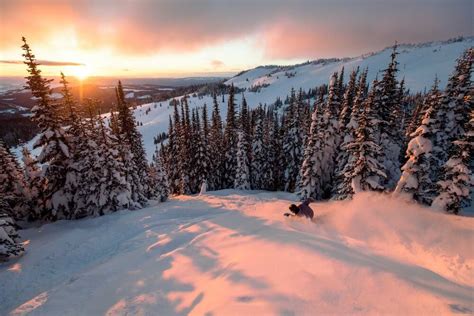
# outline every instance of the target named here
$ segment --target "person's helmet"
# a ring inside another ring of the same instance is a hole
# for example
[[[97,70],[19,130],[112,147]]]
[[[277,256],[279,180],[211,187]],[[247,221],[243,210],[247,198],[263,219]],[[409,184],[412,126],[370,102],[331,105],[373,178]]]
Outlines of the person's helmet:
[[[298,206],[294,205],[296,204],[292,204],[289,206],[289,210],[292,212],[296,214],[298,214],[299,210]]]

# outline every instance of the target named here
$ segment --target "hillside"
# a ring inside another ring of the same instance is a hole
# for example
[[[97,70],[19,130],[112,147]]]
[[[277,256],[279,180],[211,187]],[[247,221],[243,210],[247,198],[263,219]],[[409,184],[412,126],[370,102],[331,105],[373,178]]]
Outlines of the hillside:
[[[223,190],[200,196],[178,196],[170,201],[135,212],[123,211],[107,216],[76,221],[62,221],[22,231],[28,254],[0,267],[0,314],[23,315],[221,315],[238,314],[281,315],[350,314],[437,315],[474,312],[472,293],[474,256],[472,249],[474,219],[443,214],[382,195],[368,194],[357,195],[353,201],[311,204],[316,214],[315,222],[287,219],[281,215],[296,198],[291,193],[250,192]]]

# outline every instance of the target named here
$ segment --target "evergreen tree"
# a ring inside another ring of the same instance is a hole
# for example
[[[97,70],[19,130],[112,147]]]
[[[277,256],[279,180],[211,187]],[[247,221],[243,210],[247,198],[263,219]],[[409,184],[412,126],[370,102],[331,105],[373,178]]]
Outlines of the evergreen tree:
[[[174,108],[174,116],[173,121],[170,116],[170,121],[168,135],[169,135],[168,142],[168,148],[167,169],[169,177],[170,187],[170,191],[174,194],[178,194],[180,190],[181,170],[181,164],[179,160],[180,152],[181,130],[180,119],[178,109],[178,107],[175,103]]]
[[[402,136],[400,122],[401,105],[400,103],[398,83],[396,77],[398,71],[396,57],[398,55],[397,48],[395,44],[391,56],[391,60],[378,86],[379,98],[376,102],[378,111],[378,125],[380,134],[379,143],[383,152],[380,162],[384,164],[387,175],[386,182],[386,188],[393,188],[400,177],[400,153],[404,141]]]
[[[238,130],[237,135],[238,133],[238,139],[236,153],[236,164],[237,164],[235,172],[234,188],[240,190],[250,190],[250,174],[248,166],[249,165],[246,150],[247,146],[243,131]]]
[[[224,164],[223,141],[223,133],[222,120],[220,114],[219,107],[216,94],[213,94],[213,108],[209,140],[209,152],[211,167],[212,172],[208,183],[211,190],[215,190],[223,188],[223,172]]]
[[[131,184],[132,200],[139,204],[137,206],[143,206],[146,202],[147,198],[150,194],[148,170],[149,170],[141,134],[138,131],[135,119],[125,99],[123,87],[120,81],[119,82],[116,90],[118,109],[118,120],[121,136],[120,138],[124,151],[130,151],[125,153],[130,156],[125,162],[125,166],[127,170],[127,181]]]
[[[64,196],[62,190],[66,180],[66,170],[70,155],[69,145],[65,131],[61,126],[60,115],[57,107],[54,106],[50,99],[51,90],[49,85],[52,80],[44,79],[41,75],[41,71],[31,50],[24,37],[22,39],[25,44],[21,47],[24,51],[25,63],[28,67],[27,86],[31,91],[36,100],[36,104],[32,109],[32,120],[36,122],[40,130],[39,139],[34,143],[34,148],[42,147],[42,149],[37,161],[45,166],[44,174],[46,179],[45,198],[47,209],[52,210],[49,212],[43,212],[44,217],[50,219],[55,219],[61,216],[61,210],[67,206],[67,201]]]
[[[44,176],[42,178],[41,170],[36,159],[32,157],[30,152],[26,147],[22,147],[22,156],[24,176],[25,189],[26,201],[28,211],[26,215],[25,213],[27,219],[31,221],[36,220],[43,217],[41,213],[45,208],[43,194],[45,185],[46,185]]]
[[[469,120],[468,114],[474,106],[473,87],[471,78],[472,76],[472,66],[474,59],[474,48],[468,48],[458,60],[454,71],[449,80],[445,91],[442,96],[441,103],[440,114],[441,130],[438,136],[439,146],[444,149],[445,154],[443,158],[445,163],[448,158],[447,153],[452,152],[452,147],[454,146],[454,142],[465,134],[464,128],[467,124]]]
[[[339,153],[337,159],[337,165],[335,170],[334,181],[332,188],[332,199],[343,199],[348,196],[339,190],[344,187],[345,175],[345,167],[352,158],[347,150],[347,146],[356,139],[356,133],[358,126],[358,122],[363,111],[365,98],[367,69],[360,76],[358,84],[356,84],[356,79],[355,77],[359,69],[352,73],[344,96],[343,107],[339,120],[341,132],[340,133],[343,137]]]
[[[17,232],[18,227],[15,222],[13,218],[9,214],[13,213],[8,202],[7,202],[0,196],[0,262],[6,261],[14,257],[20,256],[24,252],[24,248],[20,242],[20,238]]]
[[[179,139],[179,147],[180,151],[179,156],[180,171],[179,194],[191,194],[192,190],[191,165],[190,167],[191,159],[191,129],[189,113],[189,109],[186,95],[182,100],[181,109],[181,117]]]
[[[0,142],[0,198],[4,201],[9,204],[9,209],[13,212],[8,214],[16,219],[21,219],[27,216],[25,213],[25,205],[26,199],[24,190],[25,184],[22,172],[15,157],[5,145],[1,139]]]
[[[157,148],[154,155],[151,170],[151,180],[153,192],[153,198],[161,202],[165,202],[168,198],[169,194],[169,186],[167,174],[165,169],[163,166],[162,156]]]
[[[410,135],[412,138],[408,145],[406,154],[408,159],[402,168],[402,174],[395,189],[395,193],[405,192],[411,194],[415,200],[426,205],[430,205],[436,194],[436,182],[439,177],[440,155],[440,148],[436,146],[436,135],[440,127],[440,123],[438,120],[438,113],[440,105],[440,94],[437,87],[437,79],[427,97],[425,98],[424,107],[428,108],[422,121],[420,126]]]
[[[112,131],[106,129],[102,119],[99,115],[100,136],[99,146],[101,161],[99,165],[103,166],[102,171],[100,196],[101,198],[101,213],[107,213],[111,211],[116,211],[124,208],[128,208],[132,205],[131,188],[130,184],[127,182],[126,175],[125,165],[120,154],[120,151],[115,148],[119,146],[117,138],[113,135]]]
[[[474,180],[471,168],[474,149],[474,110],[471,109],[470,116],[470,120],[466,125],[464,129],[464,133],[459,139],[454,141],[449,159],[444,166],[444,173],[442,178],[438,183],[440,193],[433,202],[433,207],[439,209],[456,214],[458,214],[462,208],[470,205],[472,189],[474,185]]]
[[[322,152],[321,133],[318,124],[319,124],[321,111],[318,109],[322,105],[315,104],[314,110],[312,116],[312,122],[307,144],[304,153],[304,158],[301,169],[301,177],[298,194],[301,200],[305,200],[309,198],[319,199],[323,196],[322,187],[322,174],[323,162],[321,161],[323,157]]]
[[[210,163],[207,149],[205,143],[203,132],[201,129],[200,123],[199,113],[196,111],[195,115],[193,115],[194,121],[193,134],[191,138],[193,145],[193,153],[192,165],[194,170],[193,177],[195,181],[195,184],[193,189],[193,193],[198,193],[203,183],[206,182],[209,176],[210,168]]]
[[[359,67],[351,72],[350,78],[345,92],[343,98],[342,104],[342,108],[339,119],[339,124],[342,135],[345,133],[347,125],[350,121],[354,100],[356,96],[357,90],[356,82],[358,71],[359,73]]]
[[[228,100],[227,116],[226,125],[224,132],[224,140],[225,160],[223,178],[223,183],[225,189],[233,186],[235,177],[237,165],[236,157],[237,147],[237,123],[235,109],[235,103],[234,86],[232,85],[230,89],[230,92]],[[248,146],[247,144],[244,145]]]
[[[284,176],[285,190],[291,192],[295,191],[299,178],[299,173],[302,161],[303,153],[303,138],[301,129],[298,105],[294,89],[291,90],[290,102],[285,120],[283,143],[283,153],[286,165],[284,171]]]
[[[265,177],[268,173],[269,166],[268,164],[267,153],[268,149],[264,141],[264,112],[260,105],[256,112],[256,120],[255,129],[253,133],[252,143],[251,148],[252,148],[251,155],[252,158],[251,163],[251,178],[250,176],[252,189],[263,189],[268,181]],[[243,130],[242,132],[245,138],[245,133]]]
[[[349,153],[349,159],[344,169],[344,181],[339,185],[337,193],[340,199],[350,198],[354,194],[363,191],[373,190],[380,191],[384,190],[383,184],[386,177],[383,164],[379,163],[379,158],[382,154],[381,148],[376,141],[376,132],[378,117],[375,106],[375,102],[378,82],[374,81],[371,91],[364,105],[364,110],[360,115],[354,140],[346,145],[344,149]]]
[[[337,91],[337,73],[335,73],[332,78],[329,87],[329,91],[321,121],[318,127],[322,133],[320,137],[321,143],[321,152],[322,156],[320,160],[322,167],[321,181],[323,198],[329,197],[333,181],[336,164],[335,164],[341,142],[341,135],[339,135],[339,120],[338,120],[340,104]]]

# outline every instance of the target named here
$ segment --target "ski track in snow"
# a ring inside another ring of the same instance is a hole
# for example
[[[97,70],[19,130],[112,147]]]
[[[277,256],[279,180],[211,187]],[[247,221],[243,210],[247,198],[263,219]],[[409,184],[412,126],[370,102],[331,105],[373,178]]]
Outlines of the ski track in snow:
[[[304,220],[286,218],[281,215],[295,198],[292,194],[280,192],[222,190],[199,196],[178,196],[168,202],[137,211],[123,211],[103,217],[73,221],[63,221],[21,231],[23,238],[27,241],[27,254],[16,260],[0,266],[0,315],[231,315],[254,314],[276,315],[353,314],[434,314],[473,313],[473,274],[474,255],[472,251],[474,219],[443,214],[382,195],[361,194],[352,201],[316,203],[312,205],[317,217],[314,223]]]

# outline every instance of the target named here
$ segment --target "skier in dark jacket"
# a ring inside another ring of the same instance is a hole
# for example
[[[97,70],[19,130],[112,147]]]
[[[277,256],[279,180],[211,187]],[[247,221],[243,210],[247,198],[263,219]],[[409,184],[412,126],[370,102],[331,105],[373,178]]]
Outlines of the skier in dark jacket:
[[[314,215],[313,211],[309,205],[310,203],[315,202],[315,200],[311,198],[307,198],[304,202],[297,206],[294,204],[290,205],[289,209],[294,214],[286,213],[283,215],[288,216],[292,216],[305,217],[311,219],[313,219]]]

